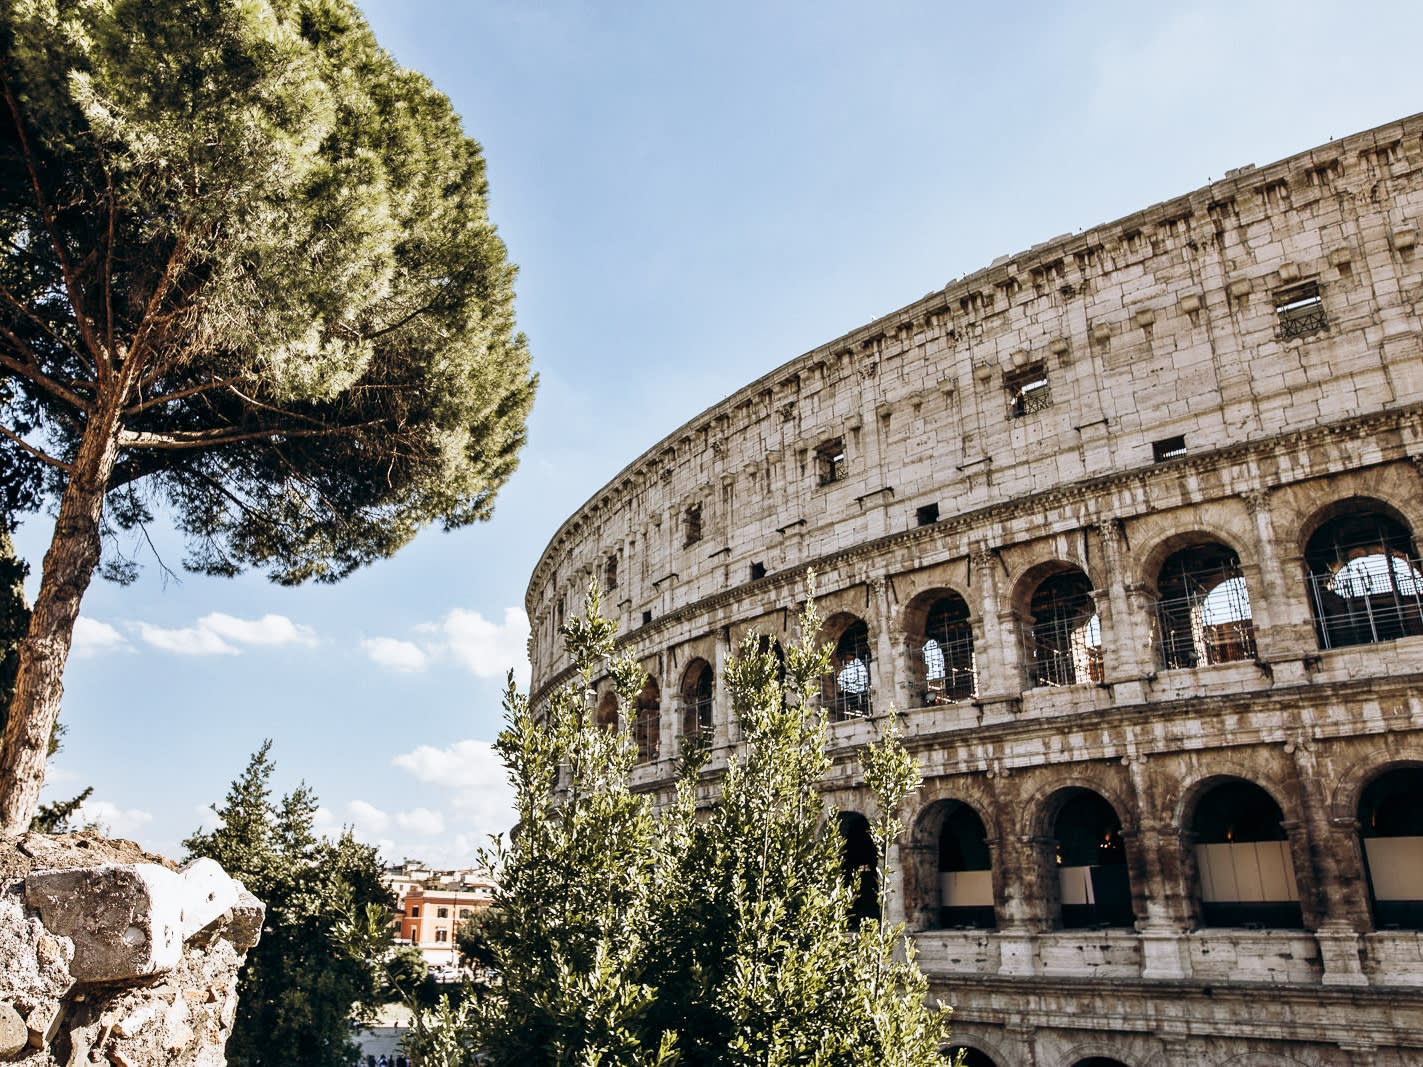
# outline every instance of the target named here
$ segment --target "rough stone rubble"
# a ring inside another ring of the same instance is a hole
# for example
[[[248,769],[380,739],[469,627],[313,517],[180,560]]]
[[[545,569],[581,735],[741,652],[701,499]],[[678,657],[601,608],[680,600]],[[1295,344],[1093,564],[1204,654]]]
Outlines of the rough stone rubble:
[[[108,841],[86,833],[48,837],[30,834],[0,849],[0,1061],[40,1065],[114,1064],[118,1067],[221,1067],[236,1008],[236,974],[261,932],[265,906],[211,860],[199,859],[180,870],[126,842]]]

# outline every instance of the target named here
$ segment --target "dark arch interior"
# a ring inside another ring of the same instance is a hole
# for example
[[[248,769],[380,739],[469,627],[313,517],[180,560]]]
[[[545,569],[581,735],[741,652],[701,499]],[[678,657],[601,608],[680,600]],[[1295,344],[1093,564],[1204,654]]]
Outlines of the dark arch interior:
[[[1090,581],[1082,571],[1074,568],[1051,576],[1042,581],[1035,590],[1029,605],[1032,622],[1028,653],[1030,679],[1032,686],[1057,686],[1099,682],[1103,680],[1100,629]]]
[[[706,738],[710,735],[713,725],[714,674],[710,665],[703,660],[697,660],[688,669],[684,677],[682,691],[682,731],[684,736]]]
[[[1200,886],[1201,919],[1204,925],[1285,928],[1301,928],[1302,917],[1289,845],[1280,807],[1261,787],[1241,780],[1229,780],[1212,787],[1198,801],[1191,826],[1196,838],[1195,854]]]
[[[925,687],[925,706],[969,700],[976,694],[976,683],[972,629],[969,622],[970,612],[967,604],[961,596],[951,593],[934,601],[928,612],[920,651],[924,667]]]
[[[644,761],[655,759],[658,753],[660,708],[660,688],[655,678],[649,678],[639,694],[636,701],[634,724],[634,737],[639,760]]]
[[[856,618],[838,637],[832,656],[830,673],[822,680],[822,701],[832,722],[843,721],[848,718],[869,716],[872,712],[869,633],[867,622]]]
[[[1338,516],[1322,525],[1308,540],[1305,555],[1309,576],[1311,601],[1321,648],[1330,648],[1374,643],[1423,634],[1423,574],[1410,530],[1402,522],[1376,511],[1362,511]]]
[[[940,926],[947,928],[966,928],[989,929],[996,927],[991,871],[991,857],[982,820],[971,807],[956,801],[949,801],[939,835],[938,868],[940,883]]]
[[[1134,922],[1120,820],[1110,803],[1089,789],[1074,789],[1062,804],[1054,821],[1055,852],[1061,904],[1061,926],[1068,929],[1100,927],[1131,926]]]
[[[953,1064],[955,1056],[962,1052],[964,1057],[962,1063],[964,1067],[998,1067],[995,1061],[985,1053],[975,1048],[968,1046],[956,1046],[950,1050],[949,1062]]]
[[[1377,778],[1364,790],[1360,800],[1359,821],[1375,923],[1381,929],[1423,929],[1423,768],[1407,767],[1389,771]]]
[[[854,812],[840,812],[837,816],[837,825],[843,844],[842,869],[845,882],[855,888],[855,896],[851,909],[852,920],[857,925],[863,919],[880,919],[878,872],[879,856],[872,837],[869,821],[864,815]]]
[[[1254,658],[1255,652],[1251,606],[1236,552],[1219,543],[1203,543],[1179,551],[1166,558],[1157,577],[1158,599],[1156,609],[1159,639],[1159,658],[1164,669],[1186,668]]]

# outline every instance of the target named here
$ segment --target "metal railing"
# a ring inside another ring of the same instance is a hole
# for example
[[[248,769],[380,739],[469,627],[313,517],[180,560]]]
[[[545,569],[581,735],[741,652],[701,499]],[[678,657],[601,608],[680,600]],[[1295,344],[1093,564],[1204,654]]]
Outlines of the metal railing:
[[[1423,635],[1423,562],[1402,556],[1380,553],[1355,558],[1331,573],[1312,573],[1307,579],[1320,645],[1326,649],[1394,640],[1402,637]]]
[[[1022,626],[1020,633],[1027,683],[1030,688],[1050,686],[1054,687],[1103,682],[1104,674],[1099,618],[1095,615],[1074,625],[1065,620],[1051,620],[1047,622]]]
[[[1194,592],[1181,597],[1157,601],[1155,611],[1158,666],[1164,669],[1192,668],[1205,665],[1254,659],[1256,654],[1251,608],[1244,580],[1237,577],[1220,583],[1207,593]]]

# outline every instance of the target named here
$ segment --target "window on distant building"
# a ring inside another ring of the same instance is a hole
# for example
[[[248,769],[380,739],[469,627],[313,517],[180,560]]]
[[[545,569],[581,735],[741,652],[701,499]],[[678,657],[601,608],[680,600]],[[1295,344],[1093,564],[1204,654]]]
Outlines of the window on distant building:
[[[437,918],[445,919],[449,917],[449,909],[446,907],[440,907],[437,911]]]
[[[687,508],[684,517],[684,532],[685,536],[684,547],[689,546],[701,540],[703,536],[702,517],[702,507],[699,503]]]
[[[444,929],[440,929],[435,932],[435,941],[441,943],[448,942],[448,930]]]
[[[411,914],[412,917],[418,918],[420,914],[420,907],[417,905],[413,906],[412,905]]]
[[[843,480],[847,473],[847,461],[843,438],[837,438],[821,444],[816,450],[816,464],[818,484],[824,486]]]
[[[1009,395],[1012,417],[1020,417],[1042,410],[1051,405],[1051,396],[1045,364],[1038,362],[1005,374],[1005,387]]]
[[[1317,282],[1310,282],[1276,292],[1274,299],[1279,325],[1279,336],[1283,339],[1305,336],[1325,329],[1328,323]]]
[[[617,587],[618,577],[618,560],[616,554],[608,556],[604,567],[603,586],[604,590],[612,590]]]
[[[465,920],[473,917],[473,913],[471,909],[467,908],[460,908],[459,915],[460,919]]]

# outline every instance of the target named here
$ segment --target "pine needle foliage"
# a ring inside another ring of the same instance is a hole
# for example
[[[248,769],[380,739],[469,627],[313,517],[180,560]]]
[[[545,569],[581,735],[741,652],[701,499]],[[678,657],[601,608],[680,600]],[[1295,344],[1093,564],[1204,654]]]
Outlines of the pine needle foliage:
[[[637,752],[629,715],[610,728],[590,721],[594,680],[611,676],[622,708],[632,708],[645,676],[635,662],[616,651],[613,625],[601,616],[597,586],[563,632],[578,678],[535,710],[510,682],[505,699],[507,726],[496,744],[514,783],[519,823],[509,844],[498,841],[486,859],[498,872],[497,917],[484,932],[498,978],[466,1027],[465,1060],[507,1065],[712,1065],[772,1067],[920,1067],[947,1063],[948,1009],[933,1007],[902,926],[853,918],[857,886],[845,880],[841,834],[819,791],[829,766],[825,716],[814,697],[830,653],[813,639],[821,627],[811,593],[799,618],[802,637],[781,662],[750,634],[727,664],[726,679],[742,738],[714,789],[704,779],[706,748],[687,747],[673,800],[660,808],[630,785]],[[876,799],[872,830],[881,858],[902,833],[897,811],[920,781],[914,761],[900,744],[892,713],[864,758],[865,779]],[[889,871],[880,859],[880,911],[887,914]]]

